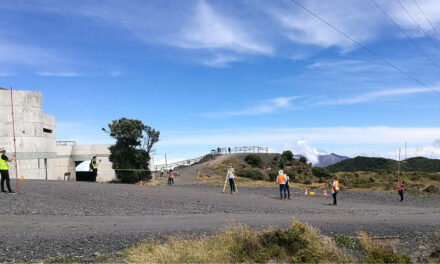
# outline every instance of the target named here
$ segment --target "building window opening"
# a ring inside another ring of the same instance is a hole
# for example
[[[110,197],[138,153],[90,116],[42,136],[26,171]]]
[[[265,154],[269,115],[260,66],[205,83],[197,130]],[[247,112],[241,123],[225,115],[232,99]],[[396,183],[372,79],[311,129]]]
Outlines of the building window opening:
[[[43,128],[43,132],[46,133],[50,133],[51,135],[52,131],[51,129]]]

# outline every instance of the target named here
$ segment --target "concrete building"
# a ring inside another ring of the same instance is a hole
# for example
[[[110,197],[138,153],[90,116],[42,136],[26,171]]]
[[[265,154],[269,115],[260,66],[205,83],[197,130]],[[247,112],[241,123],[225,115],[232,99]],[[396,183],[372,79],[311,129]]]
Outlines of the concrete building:
[[[108,149],[110,145],[77,145],[72,141],[63,141],[57,142],[56,137],[56,118],[43,112],[42,103],[42,95],[40,92],[22,91],[17,91],[13,90],[13,95],[15,123],[15,129],[17,152],[18,177],[23,177],[27,179],[56,180],[77,180],[76,174],[78,165],[85,161],[89,162],[95,154],[101,161],[97,181],[107,182],[115,178],[115,173],[109,160],[110,151]],[[5,147],[7,152],[7,156],[12,157],[14,150],[12,118],[11,91],[0,87],[0,112],[2,115],[2,126],[0,126],[0,147]],[[11,178],[15,178],[15,165],[10,166],[10,172]],[[153,160],[151,160],[150,167],[153,167]]]

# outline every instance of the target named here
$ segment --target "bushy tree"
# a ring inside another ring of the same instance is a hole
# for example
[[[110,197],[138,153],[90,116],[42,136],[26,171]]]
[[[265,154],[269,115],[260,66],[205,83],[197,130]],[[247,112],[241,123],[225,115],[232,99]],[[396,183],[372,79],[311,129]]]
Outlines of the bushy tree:
[[[160,134],[160,132],[155,130],[150,127],[145,125],[139,120],[122,118],[118,120],[113,120],[111,124],[107,125],[109,130],[102,129],[112,137],[116,139],[116,144],[109,148],[111,153],[109,159],[112,163],[112,168],[116,170],[116,176],[121,182],[128,183],[133,183],[142,180],[147,180],[151,179],[151,173],[149,169],[150,153],[152,151],[154,144],[158,142]]]
[[[332,178],[332,173],[326,169],[325,168],[317,167],[313,167],[312,170],[313,175],[319,178],[329,179]]]
[[[262,165],[262,160],[260,156],[256,154],[250,154],[246,156],[244,160],[245,160],[245,162],[254,167],[261,167]]]
[[[282,156],[286,158],[287,161],[292,161],[294,156],[292,152],[293,151],[287,150],[283,152],[282,155]]]
[[[305,164],[307,163],[307,158],[303,156],[301,156],[299,160],[301,162]]]

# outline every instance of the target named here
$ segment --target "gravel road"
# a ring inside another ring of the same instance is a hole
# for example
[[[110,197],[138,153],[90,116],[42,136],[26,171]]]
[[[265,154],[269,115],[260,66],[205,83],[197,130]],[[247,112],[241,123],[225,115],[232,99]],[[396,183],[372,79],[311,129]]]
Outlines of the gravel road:
[[[27,181],[20,184],[20,194],[0,194],[1,207],[0,214],[0,262],[11,262],[32,260],[70,254],[92,260],[94,255],[121,251],[151,237],[162,238],[174,233],[197,234],[212,233],[229,225],[241,223],[260,228],[269,226],[288,227],[293,218],[318,226],[324,234],[340,233],[352,235],[359,231],[365,231],[370,234],[381,236],[399,236],[413,234],[434,233],[440,227],[440,199],[436,198],[409,197],[402,203],[398,202],[397,195],[379,192],[351,191],[342,191],[339,195],[339,205],[335,207],[327,205],[331,202],[331,197],[315,196],[304,197],[302,190],[296,190],[292,200],[279,201],[277,188],[251,188],[241,187],[239,195],[221,194],[222,187],[210,185],[192,184],[180,185],[177,177],[175,186],[146,186],[53,181]]]

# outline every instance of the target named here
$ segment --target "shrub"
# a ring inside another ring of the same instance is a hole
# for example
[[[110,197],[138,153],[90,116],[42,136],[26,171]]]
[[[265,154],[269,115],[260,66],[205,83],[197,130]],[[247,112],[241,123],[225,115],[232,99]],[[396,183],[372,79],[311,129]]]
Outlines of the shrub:
[[[292,152],[289,150],[284,151],[281,155],[283,157],[288,161],[292,161],[294,156]]]
[[[389,251],[383,249],[379,247],[376,247],[369,251],[367,256],[364,260],[365,263],[412,263],[411,259],[408,255],[404,254],[396,253]]]
[[[439,188],[437,188],[437,187],[433,185],[430,185],[424,189],[425,192],[432,193],[437,193],[439,192]]]
[[[301,156],[299,160],[301,163],[307,164],[307,158],[303,156]]]
[[[305,180],[304,178],[303,184],[309,185],[307,184],[312,184],[312,180],[310,178],[306,178]]]
[[[350,237],[343,235],[335,235],[334,238],[335,241],[338,246],[353,250],[362,250],[363,248],[358,239]]]
[[[250,154],[246,156],[244,160],[245,160],[245,162],[251,166],[256,167],[261,167],[262,165],[262,160],[260,156],[256,154]]]
[[[255,170],[243,169],[237,172],[237,176],[242,177],[248,178],[256,180],[263,180],[264,178],[263,174],[259,171]]]
[[[323,178],[328,179],[332,178],[332,173],[326,169],[325,168],[317,167],[313,167],[312,170],[313,175],[319,178]]]
[[[275,182],[278,175],[278,170],[276,169],[269,172],[269,180],[274,182],[274,180]]]

